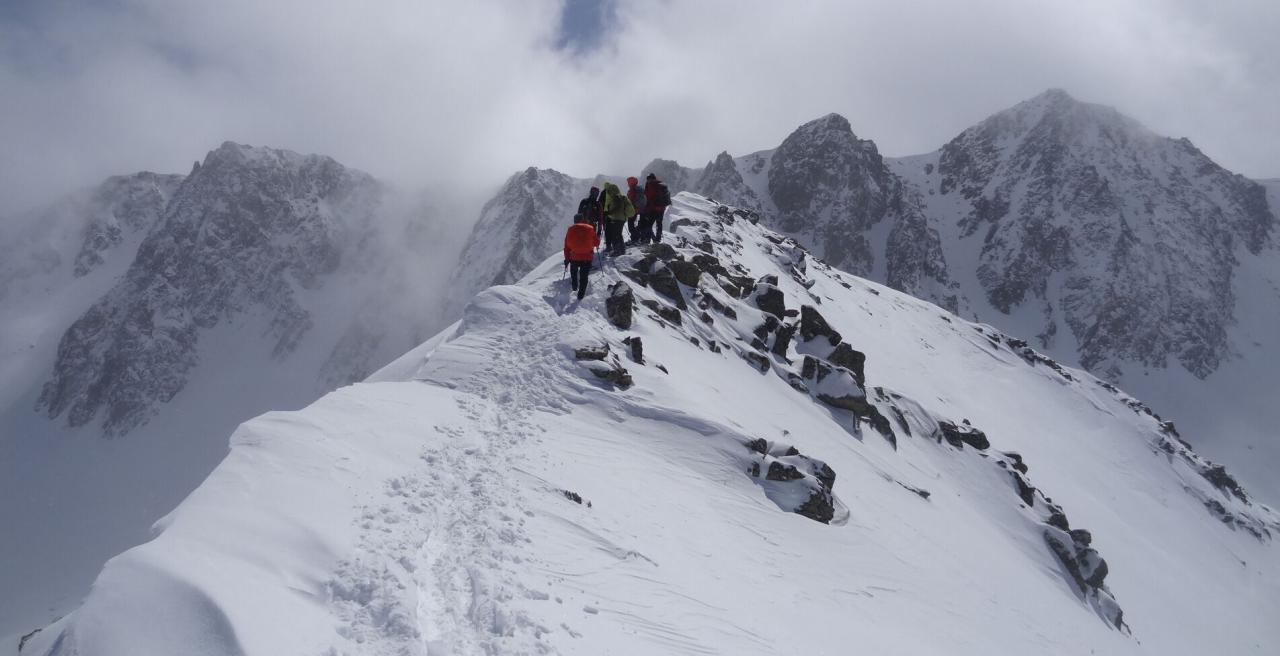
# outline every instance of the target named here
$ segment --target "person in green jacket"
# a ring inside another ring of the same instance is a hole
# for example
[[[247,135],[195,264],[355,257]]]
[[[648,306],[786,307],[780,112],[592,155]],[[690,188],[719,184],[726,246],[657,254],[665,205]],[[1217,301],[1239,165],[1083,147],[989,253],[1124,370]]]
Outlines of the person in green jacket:
[[[602,207],[605,223],[606,252],[614,256],[621,255],[625,252],[625,244],[622,233],[623,226],[636,215],[636,210],[630,200],[622,193],[617,185],[611,182],[605,182],[602,188]]]

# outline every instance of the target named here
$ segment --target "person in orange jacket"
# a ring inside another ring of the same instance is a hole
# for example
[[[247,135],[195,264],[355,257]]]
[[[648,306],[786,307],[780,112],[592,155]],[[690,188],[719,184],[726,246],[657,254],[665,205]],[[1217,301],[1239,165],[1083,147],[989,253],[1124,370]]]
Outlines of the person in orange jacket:
[[[565,265],[570,268],[571,288],[577,292],[577,298],[581,301],[587,290],[588,276],[592,266],[595,250],[600,244],[600,238],[589,218],[580,213],[574,216],[574,224],[569,227],[566,233],[564,243],[564,253]]]

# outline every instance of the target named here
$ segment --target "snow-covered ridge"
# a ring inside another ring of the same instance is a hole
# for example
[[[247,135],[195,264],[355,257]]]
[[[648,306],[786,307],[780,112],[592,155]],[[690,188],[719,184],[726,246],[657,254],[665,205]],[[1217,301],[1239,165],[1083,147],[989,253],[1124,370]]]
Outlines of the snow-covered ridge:
[[[603,263],[584,302],[572,302],[556,254],[514,285],[493,287],[472,300],[459,323],[357,385],[334,392],[299,413],[271,413],[242,426],[223,465],[161,524],[157,538],[110,561],[81,609],[28,639],[24,654],[206,653],[215,654],[840,653],[849,649],[898,653],[1267,653],[1280,643],[1271,619],[1280,601],[1280,567],[1272,540],[1280,520],[1176,440],[1175,429],[1105,382],[1052,361],[1018,341],[887,288],[834,270],[789,240],[697,195],[681,194],[668,218],[675,241]]]
[[[778,148],[736,158],[722,152],[696,177],[673,173],[696,193],[761,214],[766,224],[797,240],[832,265],[933,302],[962,317],[990,323],[1065,362],[1083,366],[1114,384],[1135,389],[1152,405],[1193,429],[1200,445],[1241,469],[1265,498],[1280,501],[1280,489],[1268,472],[1280,461],[1280,444],[1271,428],[1280,421],[1280,410],[1264,398],[1280,349],[1274,309],[1280,301],[1280,251],[1273,235],[1280,199],[1275,182],[1253,182],[1220,167],[1186,140],[1160,136],[1111,108],[1078,100],[1056,88],[996,114],[968,129],[933,153],[903,158],[882,157],[873,141],[856,136],[849,121],[834,113],[799,126]],[[556,235],[565,218],[548,214],[533,233]]]

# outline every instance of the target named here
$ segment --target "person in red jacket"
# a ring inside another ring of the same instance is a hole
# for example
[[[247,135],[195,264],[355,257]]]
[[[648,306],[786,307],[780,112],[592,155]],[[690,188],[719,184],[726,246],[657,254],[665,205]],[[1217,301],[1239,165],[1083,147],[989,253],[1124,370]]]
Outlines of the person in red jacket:
[[[640,229],[640,235],[642,243],[656,243],[661,241],[665,210],[671,203],[671,197],[666,184],[657,179],[655,173],[648,173],[643,193],[646,198],[646,211],[642,219]]]
[[[565,264],[570,268],[571,276],[571,288],[578,292],[577,297],[580,301],[586,293],[588,281],[588,275],[592,266],[595,250],[600,245],[600,237],[591,223],[590,218],[578,213],[574,218],[575,222],[567,230],[564,242],[564,252]]]

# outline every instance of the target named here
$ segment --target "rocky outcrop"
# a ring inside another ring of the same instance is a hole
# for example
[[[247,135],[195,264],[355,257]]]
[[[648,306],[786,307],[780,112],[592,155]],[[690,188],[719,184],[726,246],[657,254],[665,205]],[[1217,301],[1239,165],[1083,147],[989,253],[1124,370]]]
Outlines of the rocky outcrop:
[[[746,449],[753,454],[747,473],[765,488],[767,495],[785,511],[792,512],[825,524],[831,523],[840,505],[833,493],[836,477],[835,471],[824,462],[804,455],[794,446],[757,438],[746,443]]]
[[[705,167],[694,188],[700,195],[758,214],[763,214],[764,209],[761,201],[753,190],[745,182],[733,158],[726,152],[722,152]]]

